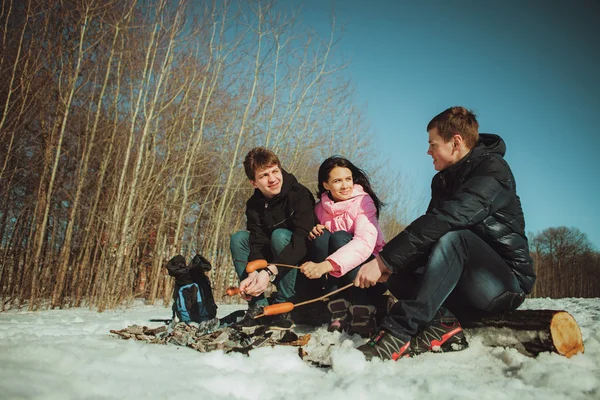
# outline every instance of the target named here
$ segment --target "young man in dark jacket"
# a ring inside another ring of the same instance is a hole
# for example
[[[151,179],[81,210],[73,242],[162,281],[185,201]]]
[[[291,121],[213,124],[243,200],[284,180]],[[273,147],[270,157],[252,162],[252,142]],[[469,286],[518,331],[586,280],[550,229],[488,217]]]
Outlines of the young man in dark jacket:
[[[262,147],[251,149],[244,161],[245,172],[255,190],[246,205],[247,231],[239,231],[232,235],[230,245],[236,271],[241,281],[239,290],[249,301],[249,308],[245,319],[248,325],[253,325],[250,319],[262,311],[262,307],[269,304],[292,301],[295,294],[295,288],[297,269],[276,266],[269,264],[266,268],[248,274],[245,270],[247,262],[262,259],[272,263],[278,263],[297,266],[306,257],[308,234],[315,224],[314,211],[314,199],[310,191],[298,182],[294,176],[282,169],[279,159],[272,151]],[[278,288],[268,300],[263,295],[268,286],[270,281]]]
[[[462,107],[452,107],[435,116],[427,127],[429,138],[428,154],[433,158],[434,167],[438,172],[432,180],[432,197],[426,214],[418,218],[386,245],[376,259],[364,265],[356,276],[355,285],[368,288],[379,281],[387,281],[390,290],[398,300],[382,323],[380,332],[359,349],[369,358],[395,359],[428,351],[448,351],[463,349],[467,344],[459,322],[450,310],[460,316],[484,315],[517,309],[532,288],[536,278],[526,236],[524,218],[513,175],[504,157],[506,149],[504,141],[496,135],[478,133],[478,123],[473,113]]]

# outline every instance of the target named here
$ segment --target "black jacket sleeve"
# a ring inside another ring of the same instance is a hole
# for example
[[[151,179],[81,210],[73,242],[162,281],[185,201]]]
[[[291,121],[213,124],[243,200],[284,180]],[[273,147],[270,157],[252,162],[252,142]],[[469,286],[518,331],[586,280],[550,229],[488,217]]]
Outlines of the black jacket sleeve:
[[[307,251],[308,234],[315,224],[314,211],[314,198],[308,189],[303,186],[299,185],[291,189],[297,192],[293,196],[294,199],[293,222],[294,227],[292,231],[292,236],[290,242],[273,262],[291,265],[297,265],[305,258]],[[279,267],[277,272],[280,278],[289,271],[289,268]]]
[[[511,173],[503,159],[493,156],[487,156],[478,165],[473,167],[463,183],[451,198],[443,202],[441,206],[431,207],[426,214],[418,218],[403,231],[386,244],[379,255],[387,267],[393,272],[398,273],[418,257],[429,250],[443,235],[451,231],[469,229],[508,204],[514,195],[515,188]]]
[[[248,260],[249,261],[260,259],[267,259],[271,253],[270,246],[270,239],[269,237],[261,226],[259,216],[256,210],[248,205],[246,211],[247,225],[247,229],[250,233],[249,244],[250,250]]]

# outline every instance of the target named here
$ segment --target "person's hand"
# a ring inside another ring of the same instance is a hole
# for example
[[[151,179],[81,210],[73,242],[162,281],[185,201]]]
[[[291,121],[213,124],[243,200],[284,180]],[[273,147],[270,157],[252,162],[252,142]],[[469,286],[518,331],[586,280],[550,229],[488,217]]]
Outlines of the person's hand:
[[[252,296],[247,293],[247,289],[249,285],[253,284],[257,277],[258,273],[258,272],[255,271],[248,274],[248,277],[240,282],[239,291],[240,289],[240,295],[243,299],[247,301],[251,299]]]
[[[382,275],[378,280],[377,282],[379,283],[383,283],[386,282],[391,275],[392,274],[390,270],[386,267],[385,271],[383,271]]]
[[[311,261],[305,263],[301,266],[300,270],[307,278],[312,279],[318,279],[323,275],[333,270],[333,267],[330,262],[326,260],[326,261],[319,263],[309,262]]]
[[[262,270],[258,272],[254,279],[245,289],[245,293],[255,297],[263,293],[267,288],[270,282],[270,275],[266,271]]]
[[[371,287],[375,285],[379,282],[384,282],[388,279],[391,274],[391,272],[380,259],[379,257],[374,257],[376,258],[364,264],[360,269],[354,281],[354,285],[361,288],[366,288]]]
[[[314,239],[318,236],[322,235],[324,229],[327,229],[326,226],[320,224],[316,224],[318,225],[314,226],[308,236],[309,240],[313,240]]]

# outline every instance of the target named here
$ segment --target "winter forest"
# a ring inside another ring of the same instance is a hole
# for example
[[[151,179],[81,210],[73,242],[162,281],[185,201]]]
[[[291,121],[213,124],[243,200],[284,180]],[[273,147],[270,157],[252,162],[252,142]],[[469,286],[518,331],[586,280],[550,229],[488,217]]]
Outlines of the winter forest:
[[[243,172],[242,161],[249,148],[260,145],[274,149],[287,169],[312,190],[316,189],[316,168],[325,157],[336,153],[361,162],[387,205],[381,212],[385,238],[393,237],[428,205],[420,194],[412,193],[407,178],[386,170],[368,136],[369,129],[354,98],[352,82],[344,74],[344,63],[331,62],[342,33],[334,18],[329,36],[319,35],[297,19],[293,10],[271,2],[184,1],[6,0],[0,6],[0,288],[3,309],[26,306],[29,310],[86,306],[105,311],[141,298],[152,304],[170,301],[173,283],[164,267],[169,258],[182,253],[188,260],[198,252],[214,265],[210,275],[216,298],[220,299],[226,287],[237,284],[229,251],[229,235],[245,226],[244,205],[252,190]],[[529,236],[538,276],[532,297],[600,297],[600,255],[578,228],[556,227]]]

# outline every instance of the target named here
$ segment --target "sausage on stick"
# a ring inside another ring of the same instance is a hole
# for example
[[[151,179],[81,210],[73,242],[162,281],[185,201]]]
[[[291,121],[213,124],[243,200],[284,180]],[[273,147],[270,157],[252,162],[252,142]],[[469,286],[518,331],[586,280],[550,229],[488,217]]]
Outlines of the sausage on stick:
[[[249,273],[262,269],[266,268],[268,264],[272,265],[290,268],[300,269],[300,267],[291,265],[276,263],[268,263],[266,260],[262,259],[258,259],[247,263],[246,270],[247,273]]]
[[[297,307],[315,302],[326,299],[332,295],[342,291],[348,288],[354,284],[350,283],[345,286],[341,288],[314,299],[309,300],[295,304],[288,302],[280,303],[267,306],[263,308],[263,313],[256,316],[254,318],[259,318],[264,316],[277,315],[292,311],[296,307]]]

